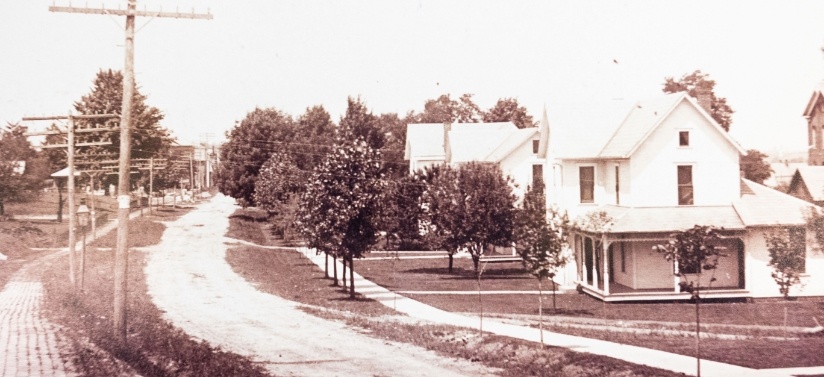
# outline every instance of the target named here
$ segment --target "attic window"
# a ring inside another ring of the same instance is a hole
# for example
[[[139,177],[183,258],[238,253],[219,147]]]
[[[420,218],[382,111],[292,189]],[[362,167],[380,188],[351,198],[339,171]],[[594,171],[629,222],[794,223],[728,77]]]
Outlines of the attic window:
[[[690,145],[689,131],[679,131],[679,146],[684,147],[686,147]]]
[[[538,140],[532,140],[532,152],[533,154],[537,154],[539,153],[539,149],[540,141]]]

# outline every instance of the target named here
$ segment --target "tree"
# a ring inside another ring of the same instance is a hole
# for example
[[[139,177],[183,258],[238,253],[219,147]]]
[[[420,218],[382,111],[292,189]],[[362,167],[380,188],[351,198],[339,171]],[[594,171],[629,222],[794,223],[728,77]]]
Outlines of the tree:
[[[253,193],[258,174],[262,166],[276,150],[289,150],[289,143],[294,140],[295,132],[295,127],[291,116],[273,108],[263,109],[258,108],[248,114],[246,118],[226,133],[227,141],[221,149],[221,156],[220,173],[215,179],[220,192],[236,199],[243,206],[248,206],[254,203]]]
[[[349,97],[347,101],[347,110],[339,124],[340,129],[348,130],[340,135],[354,140],[360,138],[367,142],[372,149],[378,150],[383,148],[386,143],[386,137],[381,129],[377,117],[368,110],[365,104],[359,97],[355,98]]]
[[[442,243],[449,250],[466,249],[471,255],[475,271],[479,272],[479,259],[485,252],[487,245],[508,246],[514,241],[514,230],[515,196],[512,191],[512,178],[505,177],[497,164],[470,162],[458,167],[453,173],[450,168],[443,169],[433,183],[433,187],[428,196],[434,200],[426,204],[431,207],[432,221],[437,233],[441,235]]]
[[[44,177],[33,174],[31,163],[35,161],[36,153],[25,136],[26,128],[16,124],[9,124],[0,131],[0,216],[5,216],[4,204],[9,201],[23,199],[36,183]]]
[[[444,94],[435,99],[427,100],[424,105],[424,111],[420,114],[416,116],[416,122],[421,123],[478,123],[482,118],[482,112],[479,106],[472,101],[472,94],[463,94],[457,101],[450,98],[450,94]]]
[[[375,149],[361,136],[355,136],[356,130],[365,128],[359,121],[369,120],[357,106],[351,106],[342,120],[336,137],[332,152],[314,173],[302,198],[298,224],[302,232],[309,239],[310,245],[336,251],[349,264],[350,278],[350,297],[355,298],[354,278],[353,271],[355,258],[361,258],[366,251],[377,242],[378,236],[379,207],[383,194],[385,183],[381,170],[381,158],[379,150]]]
[[[537,124],[534,121],[532,116],[528,114],[526,108],[519,105],[517,99],[513,98],[503,98],[498,100],[494,107],[493,107],[483,114],[483,122],[504,122],[511,121],[519,128],[524,128],[533,127]]]
[[[727,104],[726,98],[716,96],[713,90],[716,83],[714,80],[710,79],[708,74],[702,73],[699,69],[690,74],[686,74],[676,81],[673,77],[666,77],[662,90],[666,93],[674,93],[686,91],[692,97],[697,98],[700,90],[709,92],[711,100],[710,103],[711,109],[710,114],[717,123],[728,132],[732,121],[732,115],[734,112],[731,107]]]
[[[376,120],[379,128],[384,137],[385,141],[381,151],[384,161],[384,172],[387,177],[393,180],[408,176],[408,161],[404,160],[404,156],[406,139],[406,126],[409,122],[400,118],[394,113],[380,114]]]
[[[743,174],[744,178],[752,181],[761,184],[772,175],[773,169],[767,161],[768,156],[760,151],[753,149],[747,150],[747,154],[741,157],[740,165],[740,169]]]
[[[300,116],[296,123],[296,137],[297,141],[291,144],[292,146],[290,153],[299,170],[310,171],[321,164],[326,155],[329,153],[334,138],[335,126],[328,112],[321,106],[316,106],[306,109],[305,113]]]
[[[537,279],[539,292],[539,323],[541,343],[543,346],[543,320],[542,281],[547,278],[553,283],[553,310],[556,309],[556,288],[554,280],[557,270],[566,265],[568,259],[564,252],[568,246],[567,237],[570,224],[568,216],[554,207],[550,209],[548,219],[546,207],[545,188],[543,182],[539,180],[533,187],[527,187],[521,206],[517,212],[516,221],[516,249],[522,258],[525,269]]]
[[[772,277],[779,287],[779,291],[783,296],[785,300],[788,300],[791,287],[800,283],[800,275],[804,272],[805,268],[806,243],[804,239],[805,233],[803,228],[792,229],[784,227],[781,227],[769,233],[766,236],[767,249],[770,257],[769,265],[773,268]]]
[[[422,194],[422,207],[424,211],[424,226],[426,231],[425,239],[430,246],[446,249],[448,256],[448,272],[452,273],[454,256],[468,241],[463,229],[460,225],[465,215],[465,209],[462,205],[461,193],[457,170],[448,165],[433,165],[423,169],[420,174],[422,180],[425,184],[425,188]]]
[[[697,375],[700,377],[700,292],[703,284],[702,280],[704,272],[710,272],[711,276],[706,283],[707,288],[715,281],[714,273],[717,268],[720,258],[726,256],[723,252],[724,248],[719,245],[721,237],[718,229],[712,226],[705,226],[695,225],[693,228],[673,234],[674,239],[665,244],[658,245],[653,248],[668,260],[675,263],[675,275],[681,278],[680,286],[682,291],[690,293],[695,304],[696,332],[696,349]]]
[[[284,151],[276,151],[262,166],[256,181],[253,196],[255,205],[267,211],[276,228],[282,235],[285,241],[290,240],[290,230],[295,220],[296,201],[293,200],[303,187],[299,182],[303,182],[300,172],[290,154]]]
[[[387,233],[387,237],[396,241],[399,249],[403,250],[420,249],[423,243],[423,237],[421,233],[421,224],[425,217],[425,209],[422,205],[422,199],[425,189],[422,173],[417,172],[391,181],[387,189],[382,222]]]

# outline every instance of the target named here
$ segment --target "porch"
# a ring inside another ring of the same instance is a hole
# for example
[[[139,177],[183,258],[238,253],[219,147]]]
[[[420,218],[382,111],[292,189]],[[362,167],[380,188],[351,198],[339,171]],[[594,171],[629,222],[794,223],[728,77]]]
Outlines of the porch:
[[[615,283],[610,283],[607,290],[611,293],[605,294],[603,290],[596,289],[592,285],[580,284],[582,292],[606,302],[627,302],[650,301],[687,301],[691,299],[691,295],[689,293],[672,290],[656,289],[652,288],[644,289],[634,289]],[[737,288],[706,288],[701,290],[701,299],[718,299],[751,298],[749,290]]]
[[[669,235],[659,234],[591,234],[579,232],[572,235],[572,242],[577,270],[578,284],[582,292],[606,302],[639,301],[671,301],[690,300],[691,294],[680,291],[682,278],[675,275],[680,271],[677,263],[667,260],[652,248],[669,240]],[[719,261],[718,269],[700,274],[686,274],[690,281],[700,281],[702,298],[712,299],[743,298],[751,297],[750,292],[746,289],[744,267],[744,244],[733,232],[722,241],[726,256]]]

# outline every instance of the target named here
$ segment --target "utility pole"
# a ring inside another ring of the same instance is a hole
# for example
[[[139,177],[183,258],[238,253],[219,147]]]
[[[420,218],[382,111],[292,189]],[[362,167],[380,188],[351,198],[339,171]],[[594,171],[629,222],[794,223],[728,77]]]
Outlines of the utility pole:
[[[127,281],[128,263],[128,219],[130,208],[130,198],[129,194],[131,138],[130,130],[132,126],[132,104],[134,88],[134,52],[135,16],[142,16],[165,18],[212,19],[211,13],[204,14],[171,12],[162,12],[140,11],[136,10],[136,0],[129,0],[127,9],[86,8],[49,6],[49,11],[56,12],[115,15],[126,16],[125,41],[125,61],[123,77],[123,95],[122,99],[118,193],[118,217],[117,246],[115,254],[114,291],[114,310],[113,321],[115,337],[119,340],[121,346],[125,346],[127,337],[126,314]]]
[[[74,197],[75,191],[75,147],[80,146],[95,146],[112,144],[109,142],[101,142],[79,143],[75,143],[75,134],[79,132],[92,132],[111,131],[111,129],[104,128],[76,129],[75,119],[103,119],[115,117],[117,115],[109,114],[77,115],[72,115],[70,111],[67,116],[27,117],[22,118],[23,121],[58,120],[68,120],[68,128],[66,132],[58,131],[50,131],[30,133],[26,133],[26,136],[37,136],[67,134],[67,144],[45,145],[41,148],[67,148],[67,159],[68,175],[67,180],[69,220],[69,256],[70,262],[69,281],[74,287],[76,280],[76,257],[75,247],[76,239],[75,218],[76,218]]]

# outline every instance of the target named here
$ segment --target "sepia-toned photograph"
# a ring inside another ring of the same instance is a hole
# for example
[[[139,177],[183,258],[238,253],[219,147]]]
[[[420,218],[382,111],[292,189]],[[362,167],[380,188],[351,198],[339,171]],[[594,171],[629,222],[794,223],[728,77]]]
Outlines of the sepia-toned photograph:
[[[0,377],[327,376],[792,377],[824,374],[824,1],[480,0],[6,0],[0,2],[0,303]]]

